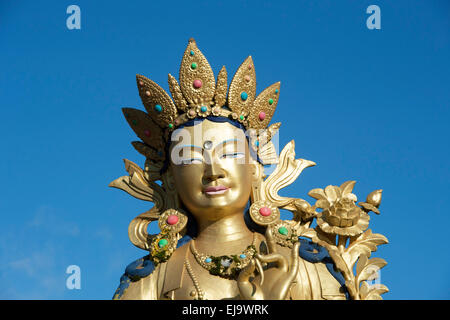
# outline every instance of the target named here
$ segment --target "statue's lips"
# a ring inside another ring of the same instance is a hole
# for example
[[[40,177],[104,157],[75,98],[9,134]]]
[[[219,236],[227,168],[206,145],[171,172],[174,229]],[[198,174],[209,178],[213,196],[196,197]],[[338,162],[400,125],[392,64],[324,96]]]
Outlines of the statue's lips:
[[[222,194],[226,192],[229,188],[224,186],[209,186],[211,187],[206,187],[203,192],[209,195]]]

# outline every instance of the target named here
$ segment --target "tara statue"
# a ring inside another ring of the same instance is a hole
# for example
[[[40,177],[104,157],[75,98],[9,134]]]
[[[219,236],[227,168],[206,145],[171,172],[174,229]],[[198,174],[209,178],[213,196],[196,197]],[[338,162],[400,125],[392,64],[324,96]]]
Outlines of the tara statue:
[[[369,258],[377,246],[389,242],[383,235],[374,233],[368,228],[370,211],[380,214],[381,189],[370,193],[365,202],[358,202],[352,191],[356,181],[348,181],[339,186],[313,189],[307,194],[316,200],[313,205],[300,198],[279,196],[279,190],[294,182],[303,169],[315,165],[312,161],[295,158],[294,141],[289,142],[278,155],[272,139],[280,127],[280,123],[269,124],[275,111],[280,93],[280,83],[275,83],[256,95],[256,82],[254,64],[249,56],[238,69],[228,88],[226,68],[221,69],[216,80],[208,62],[195,43],[191,38],[182,58],[178,81],[169,73],[168,80],[172,98],[157,84],[141,75],[137,75],[137,86],[146,112],[130,108],[122,109],[127,121],[141,141],[131,142],[136,150],[147,158],[143,169],[131,161],[125,160],[125,168],[129,175],[117,179],[109,185],[121,189],[138,199],[153,202],[154,206],[131,221],[128,232],[131,243],[149,253],[127,266],[113,299],[241,299],[248,300],[271,299],[379,299],[389,289],[380,283],[371,284],[367,281],[374,280],[379,269],[387,264],[382,258]],[[148,234],[148,225],[158,220],[159,234]],[[280,209],[293,214],[291,220],[281,220]],[[272,173],[266,177],[263,169],[268,165],[277,165]]]

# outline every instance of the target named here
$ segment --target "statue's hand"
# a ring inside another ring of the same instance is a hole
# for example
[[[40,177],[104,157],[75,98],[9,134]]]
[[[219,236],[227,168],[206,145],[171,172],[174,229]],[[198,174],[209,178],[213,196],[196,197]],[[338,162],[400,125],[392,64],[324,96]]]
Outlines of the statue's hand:
[[[242,299],[249,300],[285,300],[290,288],[293,283],[298,271],[299,257],[299,241],[294,244],[291,252],[290,261],[285,257],[277,252],[276,244],[273,238],[270,228],[267,228],[266,235],[267,246],[269,251],[267,255],[263,255],[257,254],[254,259],[250,262],[248,266],[241,271],[237,280],[238,285]],[[261,263],[274,263],[276,266],[270,267],[259,274],[255,276],[255,267]]]

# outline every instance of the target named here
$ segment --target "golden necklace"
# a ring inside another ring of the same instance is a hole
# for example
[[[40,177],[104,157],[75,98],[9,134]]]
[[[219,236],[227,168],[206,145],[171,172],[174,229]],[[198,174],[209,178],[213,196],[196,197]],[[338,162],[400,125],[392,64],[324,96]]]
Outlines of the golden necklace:
[[[235,279],[239,272],[249,264],[251,260],[256,254],[256,237],[254,232],[252,244],[247,247],[244,251],[237,255],[231,255],[215,256],[198,253],[195,247],[194,239],[190,244],[190,249],[196,260],[200,266],[209,271],[210,274],[218,276],[229,279]]]

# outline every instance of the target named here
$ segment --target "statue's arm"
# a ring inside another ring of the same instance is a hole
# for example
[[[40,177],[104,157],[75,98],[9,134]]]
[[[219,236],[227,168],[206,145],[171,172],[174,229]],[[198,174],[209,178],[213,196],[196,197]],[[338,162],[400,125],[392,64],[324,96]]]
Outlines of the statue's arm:
[[[289,295],[286,299],[295,300],[343,300],[347,299],[343,284],[338,281],[329,271],[325,263],[321,262],[309,262],[300,257],[299,258],[299,269],[296,277],[290,289]]]

